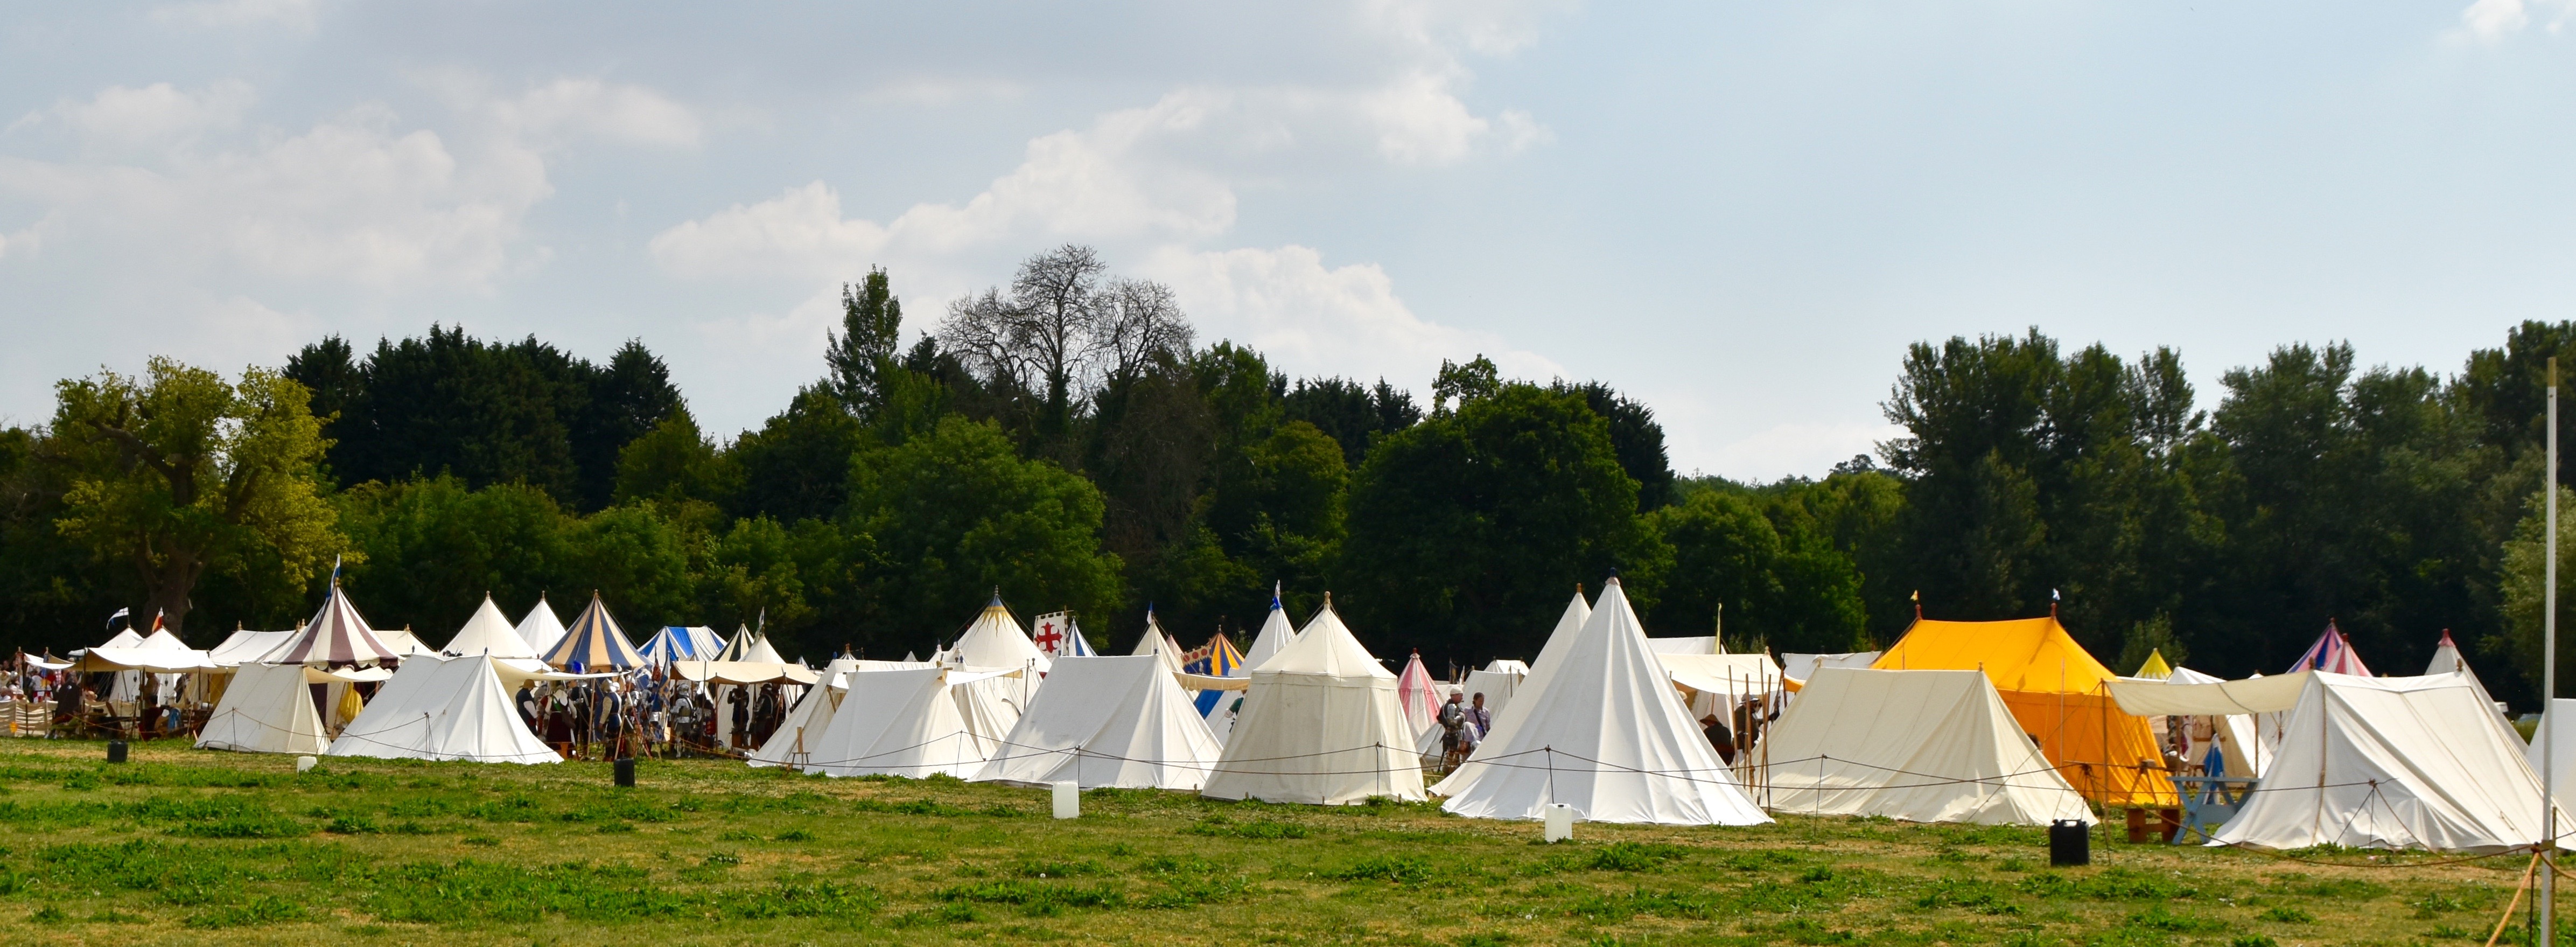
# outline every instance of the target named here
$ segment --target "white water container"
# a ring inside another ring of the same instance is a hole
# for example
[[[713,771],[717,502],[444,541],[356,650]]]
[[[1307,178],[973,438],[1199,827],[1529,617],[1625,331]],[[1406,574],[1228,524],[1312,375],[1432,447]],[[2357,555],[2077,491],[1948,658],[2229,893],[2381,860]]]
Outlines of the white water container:
[[[1066,780],[1053,783],[1053,814],[1056,819],[1076,819],[1080,813],[1080,790],[1077,781]]]
[[[1575,818],[1575,812],[1566,804],[1557,803],[1548,805],[1544,812],[1544,840],[1549,843],[1553,843],[1570,839]]]

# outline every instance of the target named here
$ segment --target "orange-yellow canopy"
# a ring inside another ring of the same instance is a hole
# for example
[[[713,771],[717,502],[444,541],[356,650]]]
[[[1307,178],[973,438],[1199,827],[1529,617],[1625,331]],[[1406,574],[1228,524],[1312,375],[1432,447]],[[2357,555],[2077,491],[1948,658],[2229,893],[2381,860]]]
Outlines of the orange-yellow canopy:
[[[2112,807],[2166,807],[2180,805],[2147,720],[2121,712],[2105,686],[2117,676],[2082,648],[2053,617],[1989,622],[1918,621],[1872,665],[1877,669],[1983,670],[2020,723],[2072,785],[2087,796]]]

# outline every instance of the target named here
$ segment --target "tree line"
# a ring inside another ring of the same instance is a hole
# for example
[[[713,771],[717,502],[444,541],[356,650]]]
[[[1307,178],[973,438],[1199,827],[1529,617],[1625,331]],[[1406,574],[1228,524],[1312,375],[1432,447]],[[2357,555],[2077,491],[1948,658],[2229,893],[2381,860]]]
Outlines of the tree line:
[[[927,324],[910,324],[884,270],[850,283],[818,377],[758,428],[724,440],[702,431],[659,359],[637,342],[596,364],[535,339],[493,343],[446,325],[364,351],[335,336],[235,378],[157,358],[136,378],[105,371],[61,382],[53,418],[0,435],[0,633],[29,648],[85,646],[115,607],[158,614],[201,647],[239,626],[286,628],[310,611],[334,562],[371,621],[443,638],[489,594],[515,616],[544,595],[566,612],[596,590],[630,626],[760,624],[791,654],[928,652],[997,591],[1023,612],[1073,609],[1096,644],[1123,652],[1150,610],[1185,641],[1257,628],[1276,586],[1301,621],[1327,594],[1368,644],[1389,658],[1417,648],[1435,667],[1533,655],[1576,585],[1617,574],[1657,635],[1722,634],[1736,648],[1841,652],[1890,642],[1916,614],[1968,620],[2060,614],[2085,645],[2126,670],[2152,649],[2216,674],[2276,673],[2333,620],[2379,670],[2412,673],[2449,628],[2500,696],[2536,696],[2542,362],[2576,346],[2576,324],[2523,324],[2447,378],[2421,368],[2358,367],[2348,345],[2290,345],[2222,376],[2217,406],[2205,412],[2174,350],[2123,358],[2098,345],[2070,351],[2039,331],[1911,346],[1883,409],[1903,435],[1822,475],[1761,484],[1673,474],[1653,411],[1604,383],[1506,378],[1489,359],[1444,363],[1423,398],[1384,379],[1288,378],[1256,351],[1222,340],[1203,346],[1167,287],[1118,275],[1088,247],[1064,246],[1030,257],[1005,284],[954,301]]]

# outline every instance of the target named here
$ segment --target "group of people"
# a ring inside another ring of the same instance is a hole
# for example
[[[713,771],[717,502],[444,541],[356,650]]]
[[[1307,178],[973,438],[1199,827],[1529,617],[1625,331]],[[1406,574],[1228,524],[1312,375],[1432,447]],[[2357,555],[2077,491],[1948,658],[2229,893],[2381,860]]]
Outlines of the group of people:
[[[81,672],[65,668],[51,668],[21,650],[7,662],[5,683],[0,683],[0,715],[15,734],[40,729],[49,737],[72,738],[102,734],[131,734],[144,737],[181,732],[189,726],[188,706],[173,687],[165,688],[163,675],[131,671]],[[136,679],[122,692],[117,685],[119,674],[133,674]]]
[[[1442,770],[1453,770],[1472,753],[1492,727],[1491,713],[1486,707],[1486,696],[1482,693],[1474,693],[1471,704],[1465,702],[1463,693],[1452,693],[1437,713],[1435,720],[1443,730],[1442,745],[1443,751]]]
[[[781,726],[792,703],[780,683],[719,686],[720,697],[699,683],[649,672],[627,676],[567,682],[523,682],[514,699],[514,706],[530,730],[568,759],[646,756],[735,756],[761,745]]]

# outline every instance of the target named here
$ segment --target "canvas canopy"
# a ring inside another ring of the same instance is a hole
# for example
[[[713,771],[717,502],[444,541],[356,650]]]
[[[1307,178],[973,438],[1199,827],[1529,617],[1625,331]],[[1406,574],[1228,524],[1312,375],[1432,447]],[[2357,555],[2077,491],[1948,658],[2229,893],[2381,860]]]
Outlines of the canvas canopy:
[[[596,592],[593,599],[553,647],[544,652],[543,659],[552,666],[574,671],[631,670],[645,666],[645,662],[609,612]]]
[[[1783,653],[1780,657],[1780,665],[1783,676],[1793,681],[1804,681],[1813,675],[1818,669],[1826,667],[1870,668],[1880,655],[1878,651],[1848,653]]]
[[[332,743],[329,755],[383,758],[521,763],[560,763],[561,757],[536,737],[520,718],[491,656],[480,653],[464,657],[423,656],[406,660]]]
[[[198,736],[196,748],[257,752],[319,754],[327,750],[330,743],[314,703],[303,664],[242,664]]]
[[[1274,583],[1274,594],[1267,617],[1244,655],[1245,665],[1250,668],[1257,668],[1293,642],[1297,634],[1282,604],[1280,587]]]
[[[834,776],[891,775],[919,778],[942,773],[963,779],[975,775],[989,757],[995,741],[979,735],[977,715],[989,715],[990,707],[969,704],[977,700],[967,686],[1011,671],[970,671],[936,668],[852,672],[847,690],[819,738],[810,740],[804,771]]]
[[[1105,787],[1195,790],[1202,786],[1221,753],[1217,741],[1184,692],[1151,656],[1060,657],[1028,711],[999,745],[976,779],[1039,786],[1070,779],[1085,789]]]
[[[2061,819],[2095,822],[2086,802],[2026,736],[1989,680],[1975,671],[1821,668],[1812,677],[1763,742],[1757,767],[1760,796],[1770,811],[1886,817],[1916,822],[2042,825]]]
[[[547,601],[542,591],[539,600],[519,622],[514,631],[540,656],[549,651],[561,640],[567,630]]]
[[[1707,655],[1724,653],[1719,640],[1716,636],[1695,636],[1691,637],[1647,638],[1649,650],[1658,654]]]
[[[1443,810],[1474,818],[1540,819],[1549,803],[1564,803],[1589,821],[1694,825],[1753,825],[1771,821],[1742,791],[1671,687],[1617,578],[1612,578],[1570,641],[1548,643],[1549,660],[1536,670],[1472,756],[1432,790],[1448,797]]]
[[[2163,766],[2162,755],[2147,720],[2121,711],[2108,687],[2118,677],[2087,653],[2053,617],[1989,622],[1960,622],[1919,619],[1872,667],[1883,670],[1983,670],[2027,734],[2031,734],[2069,782],[2091,799],[2117,807],[2170,807],[2181,802]]]
[[[670,665],[670,671],[674,676],[691,681],[730,685],[749,685],[767,683],[787,683],[809,685],[816,683],[822,676],[819,672],[797,664],[743,661],[707,661],[683,660]],[[893,662],[869,662],[883,665]]]
[[[2172,680],[2114,680],[2108,683],[2109,690],[2123,712],[2139,716],[2176,715],[2243,715],[2293,710],[2302,696],[2310,672],[2304,671],[2277,676],[2208,683],[2177,683]]]
[[[2367,678],[2321,671],[2311,674],[2291,715],[2274,763],[2238,814],[2214,835],[2211,844],[2283,850],[2322,845],[2492,854],[2526,847],[2543,838],[2541,782],[2501,720],[2485,705],[2467,678],[2454,674],[2396,678]]]
[[[253,661],[272,651],[297,634],[297,630],[267,631],[240,629],[208,652],[209,659],[220,666],[229,668]]]
[[[1328,594],[1323,606],[1292,643],[1252,670],[1249,689],[1218,764],[1201,793],[1209,797],[1317,804],[1353,804],[1378,796],[1415,800],[1424,798],[1420,764],[1395,694],[1396,679],[1355,639],[1333,608]]]
[[[442,654],[462,656],[482,654],[498,659],[539,660],[539,653],[523,639],[487,593],[486,598],[464,625],[440,650]]]
[[[2258,778],[2268,767],[2274,746],[2260,739],[2257,720],[2267,715],[2276,719],[2296,703],[2296,688],[2283,685],[2254,685],[2255,681],[2275,680],[2258,676],[2243,682],[2232,682],[2185,667],[2174,667],[2164,679],[2123,678],[2110,685],[2116,700],[2129,693],[2131,700],[2121,700],[2122,709],[2138,714],[2138,707],[2199,707],[2185,715],[2191,745],[2184,757],[2195,770],[2205,766],[2212,743],[2221,750],[2225,775]],[[2157,692],[2140,688],[2208,687],[2225,684],[2244,686],[2197,692],[2198,696],[2163,700]],[[2281,705],[2279,711],[2225,713],[2224,708],[2248,702]],[[2141,716],[2173,716],[2161,710]],[[2305,679],[2292,675],[2283,677],[2303,684]]]
[[[272,663],[351,664],[396,658],[400,654],[370,628],[335,579],[327,590],[325,600],[315,617],[297,633],[260,660]]]

